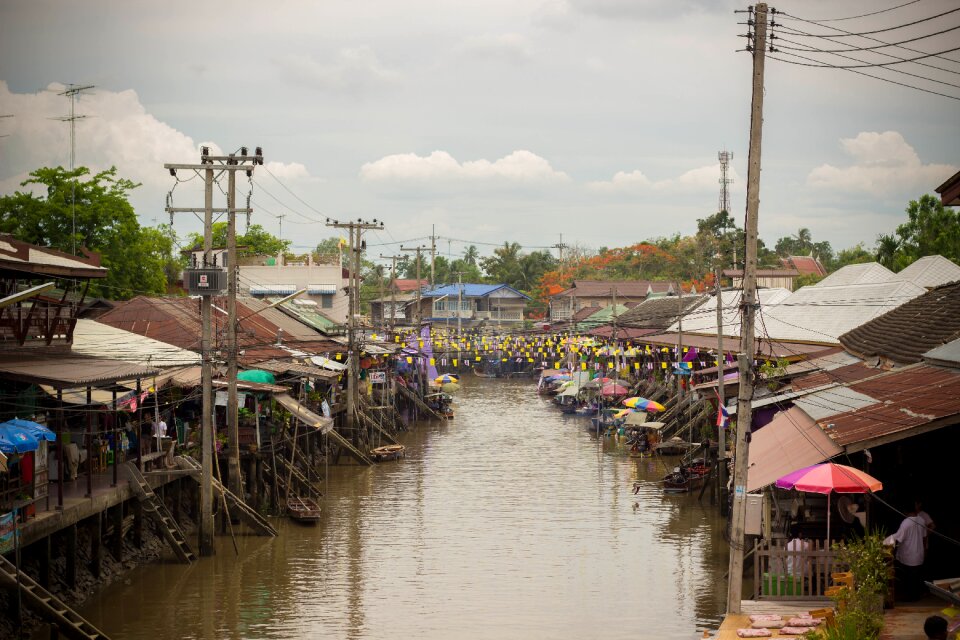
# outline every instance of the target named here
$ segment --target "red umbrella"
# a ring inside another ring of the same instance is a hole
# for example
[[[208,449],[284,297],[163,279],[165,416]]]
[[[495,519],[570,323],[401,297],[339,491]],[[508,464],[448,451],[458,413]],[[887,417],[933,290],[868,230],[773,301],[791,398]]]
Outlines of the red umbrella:
[[[866,493],[882,490],[882,482],[862,471],[849,466],[832,463],[824,463],[810,466],[787,474],[776,481],[776,487],[786,489],[795,489],[800,491],[825,494],[828,496],[827,522],[827,537],[828,543],[830,538],[830,497],[832,492],[845,493]]]
[[[601,389],[601,395],[609,397],[620,396],[626,395],[628,391],[627,387],[614,383],[610,383],[604,385]]]

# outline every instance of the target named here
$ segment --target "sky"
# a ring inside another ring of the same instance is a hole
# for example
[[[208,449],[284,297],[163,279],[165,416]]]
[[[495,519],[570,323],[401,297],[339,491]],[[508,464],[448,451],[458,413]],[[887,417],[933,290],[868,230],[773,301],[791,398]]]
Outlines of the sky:
[[[67,83],[95,86],[76,102],[76,162],[95,169],[117,166],[120,175],[142,183],[130,197],[144,225],[170,221],[164,209],[170,189],[174,207],[202,206],[201,181],[174,182],[163,163],[195,163],[202,144],[223,152],[262,146],[266,165],[239,183],[241,199],[252,189],[253,221],[304,251],[337,231],[324,225],[325,218],[383,220],[385,229],[366,235],[371,256],[425,243],[435,228],[439,254],[455,257],[473,242],[485,253],[507,240],[531,250],[563,243],[596,249],[696,231],[696,220],[718,211],[719,150],[732,151],[731,214],[743,224],[751,101],[751,57],[745,48],[745,5],[722,0],[282,0],[250,2],[4,0],[0,5],[0,116],[0,160],[0,194],[11,193],[38,166],[69,165],[68,99],[58,94]],[[769,244],[804,227],[839,250],[863,242],[867,247],[904,220],[907,202],[933,190],[960,168],[960,50],[894,67],[922,78],[871,67],[862,71],[954,97],[944,97],[831,68],[801,66],[767,58],[760,188],[760,236]],[[850,37],[828,40],[797,35],[878,32],[870,37],[890,43],[948,31],[885,51],[904,58],[960,48],[960,14],[952,0],[812,0],[779,5],[777,46],[830,49],[876,46],[876,41]],[[177,214],[174,225],[181,237],[201,226],[191,214]],[[873,50],[844,53],[870,63],[893,60]],[[834,64],[858,64],[826,54],[813,54]],[[780,58],[804,62],[781,48]],[[848,18],[904,5],[869,17]]]

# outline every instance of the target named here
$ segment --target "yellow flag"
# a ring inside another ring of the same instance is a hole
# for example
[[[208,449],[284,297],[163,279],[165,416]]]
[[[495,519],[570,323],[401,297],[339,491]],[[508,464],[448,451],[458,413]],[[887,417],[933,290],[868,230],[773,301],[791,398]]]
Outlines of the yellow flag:
[[[453,366],[456,367],[458,365],[458,361],[457,359],[453,359],[452,362],[453,362]]]

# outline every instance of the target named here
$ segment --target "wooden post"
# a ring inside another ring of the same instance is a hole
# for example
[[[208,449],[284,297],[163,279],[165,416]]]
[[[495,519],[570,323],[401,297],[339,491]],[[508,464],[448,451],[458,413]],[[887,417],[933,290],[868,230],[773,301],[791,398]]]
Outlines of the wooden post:
[[[120,447],[119,428],[119,421],[117,407],[117,391],[114,389],[112,393],[113,421],[113,461],[112,480],[111,487],[116,487],[118,484],[118,474]]]
[[[133,528],[134,536],[134,542],[138,549],[142,549],[143,543],[143,512],[142,503],[137,500],[132,500],[132,509],[134,517],[134,524]]]
[[[122,562],[123,536],[124,504],[122,501],[114,507],[112,512],[113,518],[113,523],[114,535],[112,541],[112,554],[118,562]]]
[[[136,456],[136,465],[139,471],[143,472],[142,453],[142,421],[141,398],[142,389],[141,378],[136,378],[136,404],[137,408],[136,413],[136,443],[137,447]]]
[[[51,548],[51,536],[46,536],[38,542],[39,550],[39,582],[45,589],[49,589],[50,585]]]
[[[87,465],[87,488],[86,497],[92,497],[92,486],[93,464],[94,453],[92,445],[93,435],[93,421],[95,418],[95,414],[92,410],[92,388],[87,385],[86,392],[87,422],[86,437]]]
[[[57,461],[58,469],[57,476],[58,480],[57,487],[58,497],[57,506],[57,510],[62,511],[63,507],[63,488],[65,480],[65,466],[64,462],[65,454],[65,446],[63,440],[65,421],[65,416],[63,406],[62,389],[57,388],[57,399],[59,407],[57,425],[57,444],[58,450]]]
[[[101,549],[102,523],[101,521],[102,513],[98,513],[90,519],[89,529],[91,538],[90,543],[90,570],[94,577],[98,579],[101,577]]]
[[[64,529],[65,541],[64,554],[65,552],[65,580],[68,586],[72,589],[76,587],[77,538],[77,524],[72,524]]]

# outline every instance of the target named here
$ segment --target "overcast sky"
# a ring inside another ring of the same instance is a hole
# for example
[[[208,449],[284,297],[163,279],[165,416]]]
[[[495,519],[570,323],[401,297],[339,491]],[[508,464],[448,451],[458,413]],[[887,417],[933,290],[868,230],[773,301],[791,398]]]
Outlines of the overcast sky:
[[[513,240],[529,248],[576,242],[589,247],[622,246],[647,238],[695,231],[697,219],[718,209],[718,150],[734,152],[731,212],[743,220],[750,106],[751,57],[742,51],[746,4],[717,0],[296,0],[204,2],[5,0],[0,4],[0,115],[0,157],[0,193],[11,193],[31,169],[69,163],[69,125],[54,119],[70,112],[62,83],[96,85],[77,102],[77,164],[100,168],[116,165],[122,175],[143,183],[131,198],[143,223],[163,222],[165,198],[174,181],[162,168],[164,162],[196,162],[202,142],[226,151],[261,145],[268,164],[253,176],[254,221],[279,234],[278,214],[284,214],[282,234],[302,250],[335,233],[314,221],[324,217],[382,219],[387,229],[368,237],[384,253],[394,253],[400,240],[416,244],[436,226],[441,254],[463,252],[465,240],[484,244]],[[959,169],[960,101],[832,69],[803,67],[767,60],[759,235],[769,243],[804,226],[839,248],[873,240],[902,222],[907,201],[930,192]],[[893,80],[960,97],[959,51],[916,63],[897,67],[941,82],[871,69]],[[824,24],[851,32],[876,31],[955,9],[955,0],[921,0],[875,16]],[[775,6],[794,17],[818,20],[849,17],[903,4],[906,0],[792,2]],[[909,27],[871,35],[892,43],[960,25],[960,11]],[[903,45],[927,53],[960,47],[960,30]],[[865,39],[816,40],[781,32],[782,38],[826,49],[871,46]],[[203,197],[196,181],[176,187],[174,206],[200,206]],[[841,33],[785,17],[777,20],[806,33]],[[178,232],[198,230],[198,223],[184,215],[175,220]],[[863,51],[843,54],[876,63],[882,58]],[[890,49],[898,57],[916,57],[920,53]],[[833,64],[857,64],[833,57]]]

